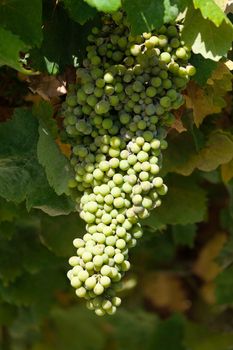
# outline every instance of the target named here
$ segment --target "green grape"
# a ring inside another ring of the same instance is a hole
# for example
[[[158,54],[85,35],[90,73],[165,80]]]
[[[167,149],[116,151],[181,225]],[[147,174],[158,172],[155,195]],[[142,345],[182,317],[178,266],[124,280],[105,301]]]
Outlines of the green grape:
[[[196,74],[196,70],[194,66],[189,65],[186,67],[186,71],[189,76],[192,76]]]
[[[160,54],[160,58],[163,62],[168,63],[171,61],[171,55],[167,52],[163,52]]]
[[[146,90],[146,94],[148,97],[152,97],[156,96],[157,90],[156,91],[155,87],[151,86],[152,87],[148,87]]]
[[[195,74],[195,68],[187,63],[191,51],[182,44],[180,26],[165,24],[157,31],[135,36],[131,35],[125,15],[121,10],[111,15],[102,14],[102,28],[94,27],[88,37],[87,54],[82,66],[77,69],[77,85],[68,94],[64,107],[64,128],[72,145],[70,161],[75,173],[68,186],[77,197],[76,201],[80,216],[86,223],[86,234],[82,238],[76,238],[73,243],[77,253],[68,260],[72,268],[67,274],[71,284],[76,290],[76,296],[87,299],[87,307],[99,316],[114,314],[121,301],[116,295],[120,287],[123,276],[130,267],[128,259],[129,253],[143,233],[139,221],[148,217],[151,210],[161,205],[160,196],[167,194],[167,187],[160,176],[161,158],[162,150],[167,147],[167,142],[162,138],[166,135],[165,126],[173,121],[171,110],[179,107],[183,102],[181,91],[186,85],[190,77]]]
[[[77,104],[77,100],[76,96],[72,95],[68,96],[66,101],[67,105],[71,107],[75,107]]]
[[[177,49],[176,52],[176,56],[181,59],[185,59],[187,58],[187,54],[185,49],[181,47]]]
[[[141,46],[139,45],[134,44],[134,46],[133,44],[130,48],[130,51],[133,56],[138,56],[141,52]]]
[[[103,115],[101,114],[105,114],[109,111],[110,107],[109,103],[106,101],[102,100],[96,104],[95,108],[95,112],[98,114]]]
[[[162,83],[162,81],[160,77],[153,77],[151,80],[151,85],[156,88],[157,88],[158,86],[159,88]]]

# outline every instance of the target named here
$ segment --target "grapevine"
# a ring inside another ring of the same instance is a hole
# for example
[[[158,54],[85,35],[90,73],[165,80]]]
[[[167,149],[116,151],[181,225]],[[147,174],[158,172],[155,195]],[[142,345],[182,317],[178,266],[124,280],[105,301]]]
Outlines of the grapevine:
[[[166,195],[167,187],[159,175],[162,158],[161,151],[167,147],[166,136],[166,129],[173,121],[172,110],[178,108],[183,102],[182,92],[190,77],[195,74],[195,68],[189,64],[190,50],[183,43],[180,36],[182,29],[180,24],[164,25],[156,32],[133,36],[130,32],[126,17],[122,12],[117,12],[112,15],[102,15],[102,28],[94,27],[88,37],[87,56],[83,62],[83,67],[77,69],[77,84],[68,94],[64,107],[64,126],[72,147],[71,163],[75,171],[75,177],[68,185],[76,191],[77,206],[81,217],[86,223],[86,233],[83,238],[76,238],[73,243],[78,253],[69,259],[72,268],[67,275],[76,291],[77,296],[86,299],[88,308],[95,311],[96,315],[114,314],[121,301],[117,294],[120,289],[123,276],[130,269],[129,249],[135,246],[137,241],[143,234],[140,220],[148,217],[151,210],[161,205],[160,196]]]

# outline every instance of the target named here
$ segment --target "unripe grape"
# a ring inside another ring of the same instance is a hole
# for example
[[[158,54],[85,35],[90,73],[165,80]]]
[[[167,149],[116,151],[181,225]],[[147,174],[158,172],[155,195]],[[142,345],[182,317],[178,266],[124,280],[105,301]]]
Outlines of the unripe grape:
[[[92,276],[88,278],[87,279],[85,282],[85,286],[89,289],[93,289],[96,285],[96,278],[93,276]]]
[[[115,249],[113,248],[114,247],[109,245],[107,246],[106,247],[104,251],[109,257],[113,257],[115,253]],[[113,245],[115,244],[115,240],[114,239],[114,244]],[[111,242],[113,242],[112,239]]]
[[[69,263],[71,266],[75,266],[79,264],[79,258],[76,256],[74,256],[69,259]]]
[[[111,283],[111,279],[107,276],[102,276],[100,279],[100,284],[105,288],[109,287]]]
[[[76,295],[81,298],[85,297],[86,293],[86,289],[83,287],[79,287],[81,288],[76,289]]]
[[[104,287],[99,283],[97,283],[93,290],[96,295],[101,295],[104,291]]]
[[[116,306],[120,306],[121,304],[121,299],[118,297],[113,297],[112,300],[113,305]]]
[[[86,233],[82,239],[77,238],[72,242],[77,250],[77,256],[71,257],[69,263],[73,267],[67,275],[75,289],[77,295],[88,300],[87,307],[100,316],[114,314],[121,301],[115,294],[121,287],[121,280],[130,267],[128,259],[129,249],[135,246],[137,241],[142,235],[142,228],[137,222],[148,217],[150,210],[161,205],[161,201],[158,196],[166,194],[167,187],[158,175],[160,171],[161,151],[167,147],[167,142],[163,139],[166,134],[165,127],[173,123],[172,109],[178,109],[184,100],[181,91],[186,85],[190,76],[195,75],[195,68],[186,62],[190,56],[190,50],[184,46],[181,38],[179,25],[164,24],[159,30],[134,36],[130,32],[125,14],[119,11],[111,15],[104,15],[102,28],[94,27],[88,38],[87,55],[83,62],[83,68],[77,69],[77,87],[72,88],[64,105],[64,128],[72,144],[70,161],[75,173],[69,184],[70,189],[77,194],[76,207],[80,212],[80,216],[86,223]],[[84,196],[79,198],[80,191]]]
[[[103,115],[101,114],[105,114],[109,111],[110,107],[109,103],[106,101],[102,100],[96,104],[95,108],[95,112],[98,114]]]
[[[82,283],[78,277],[74,277],[71,279],[71,283],[72,287],[76,288],[76,289],[80,287],[81,287]]]
[[[83,270],[84,271],[81,271],[78,273],[78,277],[80,281],[85,282],[88,277],[89,277],[89,273],[87,271]]]
[[[111,308],[106,310],[107,314],[112,315],[116,313],[116,308],[117,307],[113,306]]]
[[[187,55],[185,49],[181,47],[177,49],[176,52],[176,56],[181,59],[186,59]]]
[[[79,248],[84,246],[85,244],[83,240],[79,238],[77,238],[73,240],[73,244],[75,248]]]

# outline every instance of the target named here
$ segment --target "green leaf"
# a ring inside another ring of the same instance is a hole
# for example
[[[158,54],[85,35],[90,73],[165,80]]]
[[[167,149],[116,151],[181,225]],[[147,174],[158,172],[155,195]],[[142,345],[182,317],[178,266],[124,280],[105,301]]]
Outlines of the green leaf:
[[[216,293],[217,302],[220,304],[224,304],[233,303],[233,265],[222,272],[218,275],[215,281],[216,285],[216,289],[215,293]]]
[[[10,326],[14,320],[17,315],[17,308],[12,305],[5,303],[1,303],[0,301],[0,325]]]
[[[193,140],[189,134],[187,133],[173,135],[170,142],[173,146],[168,148],[165,154],[164,160],[164,164],[165,172],[176,172],[183,175],[190,175],[194,170],[196,168],[203,171],[211,171],[217,168],[219,165],[227,163],[233,158],[233,142],[232,135],[228,132],[220,130],[216,130],[210,134],[208,139],[204,147],[198,152],[196,151],[195,146]],[[182,147],[185,143],[186,147]]]
[[[77,344],[80,349],[85,350],[95,349],[96,350],[100,350],[104,349],[105,341],[104,333],[102,331],[103,321],[99,319],[92,313],[87,311],[85,307],[75,306],[64,309],[56,307],[52,310],[50,318],[50,334],[54,335],[48,338],[45,331],[44,338],[39,345],[38,349],[54,350],[52,349],[62,350],[66,349],[73,350],[77,350]]]
[[[58,350],[70,349],[68,350],[77,350],[77,338],[80,350],[95,350],[112,349],[123,350],[148,349],[149,342],[154,330],[157,325],[157,316],[153,313],[144,311],[135,307],[128,310],[120,308],[114,316],[101,318],[95,316],[93,312],[89,312],[85,306],[74,305],[67,308],[54,308],[51,313],[48,324],[49,330],[51,336],[47,337],[48,328],[45,328],[43,339],[35,349],[52,350],[55,348]]]
[[[202,55],[198,54],[194,55],[192,55],[191,58],[190,63],[195,66],[196,70],[196,73],[193,78],[199,85],[203,86],[211,75],[217,65],[217,62],[214,61],[209,59],[205,59]]]
[[[120,8],[121,4],[121,0],[83,0],[91,6],[96,7],[98,11],[108,12],[112,12],[116,11]]]
[[[140,34],[144,32],[149,32],[156,28],[158,28],[163,25],[164,7],[163,1],[143,0],[145,1],[137,0],[132,1],[130,0],[123,0],[123,7],[126,11],[128,20],[131,26],[132,34]]]
[[[67,257],[74,255],[74,248],[72,244],[73,240],[78,237],[82,237],[85,232],[85,222],[79,218],[78,213],[73,213],[68,216],[64,217],[64,216],[54,218],[47,216],[43,215],[41,219],[41,234],[43,238],[43,243],[52,251],[57,255]]]
[[[30,51],[30,61],[32,66],[36,69],[51,74],[55,74],[59,71],[61,71],[68,65],[76,65],[81,62],[85,55],[85,50],[87,43],[87,39],[88,33],[93,25],[93,23],[87,23],[86,25],[82,26],[70,18],[67,12],[63,7],[59,6],[54,7],[52,2],[46,2],[43,8],[44,16],[44,20],[46,24],[46,29],[44,32],[43,41],[40,49],[34,48]]]
[[[19,53],[27,50],[27,45],[17,36],[11,33],[10,31],[0,27],[0,66],[5,65],[20,71],[23,71],[22,65],[20,64],[19,57]]]
[[[135,308],[128,310],[121,308],[120,307],[115,316],[109,320],[110,324],[114,331],[113,335],[113,339],[117,345],[117,349],[128,349],[126,350],[144,349],[149,350],[150,342],[152,336],[155,328],[156,328],[158,323],[158,319],[156,315],[152,313],[146,312],[143,310]]]
[[[197,324],[189,322],[185,322],[185,344],[188,349],[197,350],[230,350],[233,342],[233,336],[232,332],[223,331],[219,332],[217,328],[212,330],[207,328],[204,324]]]
[[[59,195],[64,194],[62,193],[68,194],[68,182],[72,177],[72,171],[69,160],[62,154],[59,148],[52,137],[47,129],[40,126],[39,129],[39,138],[37,148],[37,153],[39,162],[45,169],[48,181],[50,185],[55,191]]]
[[[42,309],[47,310],[50,305],[54,300],[54,295],[56,291],[63,288],[66,284],[65,274],[62,273],[57,269],[48,268],[36,274],[24,274],[18,278],[12,283],[6,287],[0,282],[0,296],[7,302],[14,305],[21,306],[26,306],[35,305],[41,311]]]
[[[4,200],[4,199],[0,197],[0,222],[10,222],[17,218],[20,214],[20,211],[18,206],[11,202],[8,202]]]
[[[68,12],[70,17],[75,21],[81,24],[83,24],[88,20],[92,18],[96,15],[96,10],[92,7],[91,7],[82,0],[63,0],[65,8],[66,8]]]
[[[15,222],[10,224],[14,231],[10,237],[0,234],[0,277],[6,286],[26,271],[32,274],[38,273],[43,269],[47,269],[48,265],[51,268],[57,265],[59,260],[44,246],[41,243],[38,239],[40,230],[40,226],[38,222],[38,218],[35,218],[27,213],[22,214],[22,217],[15,220]]]
[[[194,244],[194,240],[196,236],[197,227],[193,224],[182,226],[184,225],[176,225],[172,227],[172,233],[174,241],[175,244],[177,245],[188,246],[189,248],[193,248]]]
[[[233,261],[233,237],[231,234],[231,236],[228,241],[227,241],[223,247],[223,248],[220,253],[217,260],[221,265],[224,269],[225,268],[231,265],[232,265]],[[232,222],[231,220],[231,224],[232,226]]]
[[[58,196],[49,185],[42,166],[38,163],[37,156],[38,128],[38,122],[29,109],[17,109],[14,114],[13,119],[7,122],[0,124],[0,196],[8,200],[18,203],[26,200],[28,210],[33,207],[41,209],[50,215],[57,215],[66,214],[74,209],[74,203],[65,196]]]
[[[166,266],[174,260],[176,253],[176,247],[172,238],[170,234],[169,234],[163,230],[167,227],[159,227],[155,231],[155,227],[151,227],[143,225],[143,230],[144,234],[139,245],[135,247],[135,251],[143,256],[143,251],[146,256],[149,255],[150,257],[150,264],[152,263],[156,266],[161,264]],[[155,253],[156,250],[156,255]]]
[[[44,128],[48,129],[51,135],[55,138],[58,136],[58,126],[56,121],[53,117],[54,111],[52,105],[48,102],[43,100],[36,104],[32,107],[32,112],[35,117],[38,118],[39,122]]]
[[[184,27],[182,33],[182,37],[185,42],[186,46],[192,47],[192,51],[196,54],[201,54],[205,58],[210,59],[215,61],[219,61],[223,56],[225,56],[231,47],[232,42],[233,38],[233,26],[229,22],[223,21],[219,27],[216,27],[214,23],[209,20],[203,18],[201,14],[200,10],[196,10],[190,6],[189,7],[185,19],[184,23]]]
[[[187,350],[187,348],[183,345],[184,333],[184,321],[183,317],[177,314],[175,314],[167,320],[160,322],[154,336],[151,346],[148,350],[156,349],[171,350]]]
[[[38,127],[36,119],[32,117],[30,111],[25,109],[19,109],[15,111],[13,119],[0,125],[0,195],[6,199],[19,203],[25,199],[27,190],[30,184],[31,177],[28,168],[29,163],[32,159],[38,137],[38,133],[37,129]]]
[[[180,134],[176,133],[169,135],[168,141],[168,145],[172,145],[172,147],[168,146],[167,150],[164,152],[162,173],[165,174],[169,172],[175,172],[179,174],[186,175],[190,175],[194,168],[193,161],[190,161],[194,155],[198,154],[197,153],[193,137],[187,132],[185,132]],[[185,144],[185,147],[181,146]]]
[[[221,164],[229,162],[233,157],[233,139],[230,133],[219,130],[211,133],[206,145],[200,152],[196,160],[196,167],[203,171],[211,171],[217,168]]]
[[[39,46],[41,42],[42,38],[42,4],[41,0],[19,0],[5,0],[1,2],[0,20],[1,26],[10,31],[21,38],[26,44]]]
[[[185,177],[179,176],[172,174],[173,175],[165,179],[168,186],[168,193],[162,200],[162,204],[160,207],[153,210],[149,218],[144,221],[144,224],[147,224],[155,228],[163,224],[178,224],[182,225],[191,224],[202,221],[204,219],[206,212],[206,194],[204,190],[198,186],[194,179],[190,177],[189,178]]]
[[[219,27],[223,21],[230,22],[225,14],[216,3],[214,0],[193,0],[194,5],[195,9],[200,9],[201,12],[203,17],[206,19],[207,18],[213,22],[217,27]]]
[[[127,0],[123,0],[123,8],[125,9],[129,23],[130,23],[133,34],[140,34],[144,32],[149,32],[162,26],[164,22],[171,22],[176,19],[179,12],[185,7],[186,1],[172,0],[164,0],[160,1],[148,0],[140,1],[142,0],[133,0],[135,1]]]
[[[33,208],[39,209],[51,216],[66,215],[75,210],[75,203],[69,198],[65,195],[58,196],[49,185],[49,184],[43,169],[38,163],[34,163],[32,168],[30,170],[31,174],[32,174],[29,188],[27,189],[26,202],[27,209],[29,210]]]

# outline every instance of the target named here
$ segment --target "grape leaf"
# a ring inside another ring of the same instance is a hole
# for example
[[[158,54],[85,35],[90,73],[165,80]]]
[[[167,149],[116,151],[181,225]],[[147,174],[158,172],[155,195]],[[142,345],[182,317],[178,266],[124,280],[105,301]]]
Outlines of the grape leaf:
[[[85,49],[87,42],[88,33],[93,25],[89,23],[83,26],[72,20],[69,16],[67,12],[63,7],[59,6],[54,7],[52,2],[46,2],[43,7],[45,25],[46,29],[43,34],[43,41],[40,48],[33,48],[30,52],[30,60],[31,64],[35,69],[52,74],[56,74],[58,71],[62,71],[67,65],[77,65],[82,59],[85,53]]]
[[[160,322],[155,333],[151,346],[149,350],[156,349],[171,350],[169,349],[178,350],[184,350],[188,349],[184,346],[183,342],[184,340],[184,324],[185,324],[184,320],[182,316],[177,314],[175,314],[168,319],[164,321]]]
[[[230,237],[228,240],[227,240],[220,253],[217,259],[217,261],[223,268],[223,269],[232,265],[233,261],[233,238],[232,233]],[[232,220],[230,224],[232,225]],[[228,230],[228,227],[227,228]]]
[[[202,88],[197,84],[193,81],[191,81],[188,86],[185,94],[186,102],[187,107],[193,109],[193,114],[194,122],[198,128],[202,122],[207,115],[220,113],[222,109],[226,104],[225,100],[216,94],[212,86],[206,85]]]
[[[216,285],[216,295],[217,301],[220,305],[221,304],[233,303],[233,266],[231,266],[220,273],[217,277],[215,281]]]
[[[190,175],[195,167],[190,159],[197,154],[197,152],[194,141],[193,137],[188,133],[184,133],[180,134],[175,133],[168,135],[168,144],[172,144],[172,147],[168,147],[165,151],[163,161],[162,174],[165,174],[169,172],[175,172],[184,175]],[[181,146],[185,144],[185,148]]]
[[[58,135],[58,126],[56,121],[53,117],[53,113],[54,113],[52,105],[47,101],[43,100],[41,100],[41,101],[33,106],[32,111],[33,115],[38,118],[40,124],[47,129],[48,129],[53,138],[56,138]]]
[[[13,119],[0,125],[0,195],[7,200],[13,201],[19,203],[26,200],[27,208],[30,209],[33,207],[43,210],[51,215],[56,215],[67,214],[74,208],[74,204],[65,196],[57,196],[49,185],[42,166],[38,162],[37,157],[38,123],[31,110],[22,108],[15,111]]]
[[[233,336],[232,332],[225,331],[220,331],[216,328],[217,329],[209,329],[203,324],[197,324],[187,321],[185,323],[185,340],[184,342],[188,349],[197,350],[230,350],[233,342]]]
[[[121,308],[120,307],[115,316],[109,320],[110,326],[113,327],[114,332],[112,337],[117,349],[125,349],[129,350],[142,349],[150,350],[150,341],[154,331],[158,324],[158,320],[157,316],[153,313],[146,312],[142,310],[134,308],[128,311],[128,310]]]
[[[229,3],[229,0],[214,0],[214,1],[222,11],[225,11],[228,3]]]
[[[217,27],[219,27],[223,21],[229,22],[229,20],[225,14],[221,9],[215,2],[214,0],[193,0],[194,5],[195,9],[200,9],[201,12],[203,17],[206,19],[207,18],[213,22]]]
[[[68,189],[68,182],[73,176],[69,160],[61,153],[59,148],[52,137],[47,129],[41,126],[39,128],[39,138],[37,148],[37,153],[39,162],[45,169],[48,181],[51,187],[54,188],[55,192],[59,195],[64,193],[68,194],[69,190]]]
[[[10,326],[14,320],[17,314],[17,310],[15,306],[5,303],[0,302],[0,325]]]
[[[184,133],[179,135],[175,135],[171,138],[172,146],[167,149],[165,154],[164,163],[165,172],[176,172],[183,175],[190,175],[194,170],[196,168],[203,171],[211,171],[215,169],[220,165],[227,163],[233,158],[233,141],[232,136],[230,133],[219,130],[216,130],[210,134],[204,147],[198,152],[196,151],[194,143],[192,138],[188,134]],[[185,143],[186,147],[182,147]]]
[[[42,166],[36,163],[35,162],[30,170],[32,174],[29,188],[27,189],[26,200],[26,204],[28,211],[32,208],[40,209],[48,215],[53,216],[66,215],[75,210],[75,203],[69,198],[65,195],[58,196],[51,187],[50,187]]]
[[[194,238],[195,240],[197,228],[195,224],[190,224],[188,225],[176,225],[172,226],[172,233],[174,241],[175,244],[177,245],[188,246],[189,248],[193,248],[194,244]]]
[[[158,28],[162,26],[164,22],[170,22],[174,20],[177,16],[179,11],[180,11],[185,7],[186,1],[162,0],[164,1],[143,0],[145,1],[137,0],[132,1],[130,0],[123,0],[123,7],[126,11],[128,20],[131,26],[132,34],[140,34],[144,32],[148,32]]]
[[[191,224],[202,221],[205,216],[206,212],[206,194],[204,190],[198,186],[193,178],[189,177],[189,178],[178,176],[173,174],[172,176],[167,178],[166,180],[169,190],[167,195],[162,199],[162,203],[161,207],[157,208],[151,213],[150,217],[143,222],[155,228],[160,225],[173,224],[178,224],[182,225]]]
[[[214,61],[209,59],[205,59],[202,55],[198,54],[191,56],[190,63],[195,66],[196,70],[196,73],[193,78],[199,85],[203,86],[211,75],[213,71],[216,67],[217,66],[217,62]]]
[[[86,2],[85,4],[84,0],[63,0],[65,8],[66,8],[68,12],[70,17],[75,21],[81,24],[83,24],[88,20],[92,18],[96,15],[96,10],[92,7],[90,7]]]
[[[1,26],[10,31],[14,34],[20,37],[23,42],[32,46],[39,46],[42,40],[42,4],[41,0],[19,0],[5,0],[1,2],[0,20]]]
[[[11,33],[10,31],[0,27],[0,66],[5,65],[11,66],[10,67],[20,71],[25,71],[19,61],[19,53],[22,51],[26,51],[27,49],[27,45],[17,36]]]
[[[10,222],[16,219],[21,214],[18,206],[11,202],[8,202],[4,200],[4,199],[0,197],[0,222],[6,222],[4,221]]]
[[[26,192],[30,182],[30,174],[27,167],[29,162],[32,158],[38,137],[38,133],[37,128],[38,128],[36,119],[31,117],[30,111],[25,109],[19,109],[15,111],[13,119],[0,125],[0,180],[0,195],[9,200],[20,202],[24,200],[26,195]]]
[[[143,294],[148,302],[153,305],[153,307],[162,311],[165,310],[169,310],[169,312],[182,312],[186,311],[189,307],[185,302],[188,297],[187,290],[184,289],[183,283],[179,275],[173,272],[165,271],[154,272],[145,272],[145,276],[143,279]],[[166,261],[164,260],[164,261],[166,265]]]
[[[35,305],[40,311],[44,310],[47,312],[49,305],[54,301],[54,297],[55,291],[64,288],[66,284],[66,280],[64,275],[57,269],[53,269],[47,267],[47,269],[43,270],[38,273],[32,275],[25,273],[10,284],[6,288],[0,280],[0,295],[3,299],[5,301],[13,305],[22,306],[26,306]]]
[[[186,14],[184,23],[184,27],[182,31],[182,37],[185,42],[187,46],[192,47],[192,51],[196,54],[201,54],[205,58],[210,59],[215,61],[219,61],[222,57],[222,56],[226,55],[231,46],[233,38],[233,26],[229,22],[223,21],[219,27],[216,27],[214,23],[209,20],[202,17],[200,10],[195,10],[193,7],[189,6]]]
[[[223,164],[222,163],[221,170],[221,174],[222,178],[225,183],[229,182],[233,177],[233,158],[230,162]]]
[[[83,0],[91,6],[96,7],[98,11],[108,12],[112,12],[116,11],[120,8],[121,4],[121,0]]]
[[[144,226],[144,219],[142,222],[144,235],[141,240],[140,244],[135,247],[136,252],[139,251],[139,254],[143,254],[150,255],[152,263],[156,265],[167,264],[173,261],[176,253],[176,247],[174,243],[170,234],[163,234],[164,230],[167,229],[165,225],[150,227],[146,222]],[[153,253],[156,251],[156,254]]]
[[[227,163],[233,156],[233,139],[230,133],[225,132],[221,131],[216,131],[211,134],[205,147],[200,151],[199,155],[196,159],[196,167],[203,171],[210,171],[215,169],[221,164]]]
[[[15,280],[18,276],[22,275],[25,271],[32,274],[37,273],[41,270],[50,266],[50,268],[54,267],[58,264],[58,260],[46,247],[42,245],[38,239],[40,228],[38,218],[35,218],[26,212],[21,218],[16,219],[12,226],[15,230],[12,235],[7,237],[1,234],[0,237],[0,279],[2,279],[5,285]]]
[[[198,252],[198,256],[193,264],[192,269],[193,273],[204,281],[207,282],[212,282],[221,271],[222,269],[217,261],[217,259],[226,242],[227,238],[226,233],[222,232],[218,232],[212,236],[210,240],[205,243]]]
[[[85,233],[85,222],[79,218],[78,212],[65,217],[63,216],[55,218],[43,215],[41,219],[41,234],[43,238],[43,243],[51,250],[57,255],[60,256],[68,257],[74,254],[74,248],[71,243],[75,238],[80,237]]]
[[[103,350],[105,343],[105,339],[101,327],[104,321],[100,320],[97,320],[94,314],[86,311],[85,306],[81,307],[76,305],[67,309],[63,309],[57,307],[52,310],[50,318],[51,322],[50,323],[49,331],[52,336],[48,338],[45,331],[44,337],[38,347],[39,349],[54,350],[52,349],[62,350],[66,349],[73,350],[77,350],[77,338],[78,340],[79,349],[86,350],[93,349],[93,343],[95,350]]]

